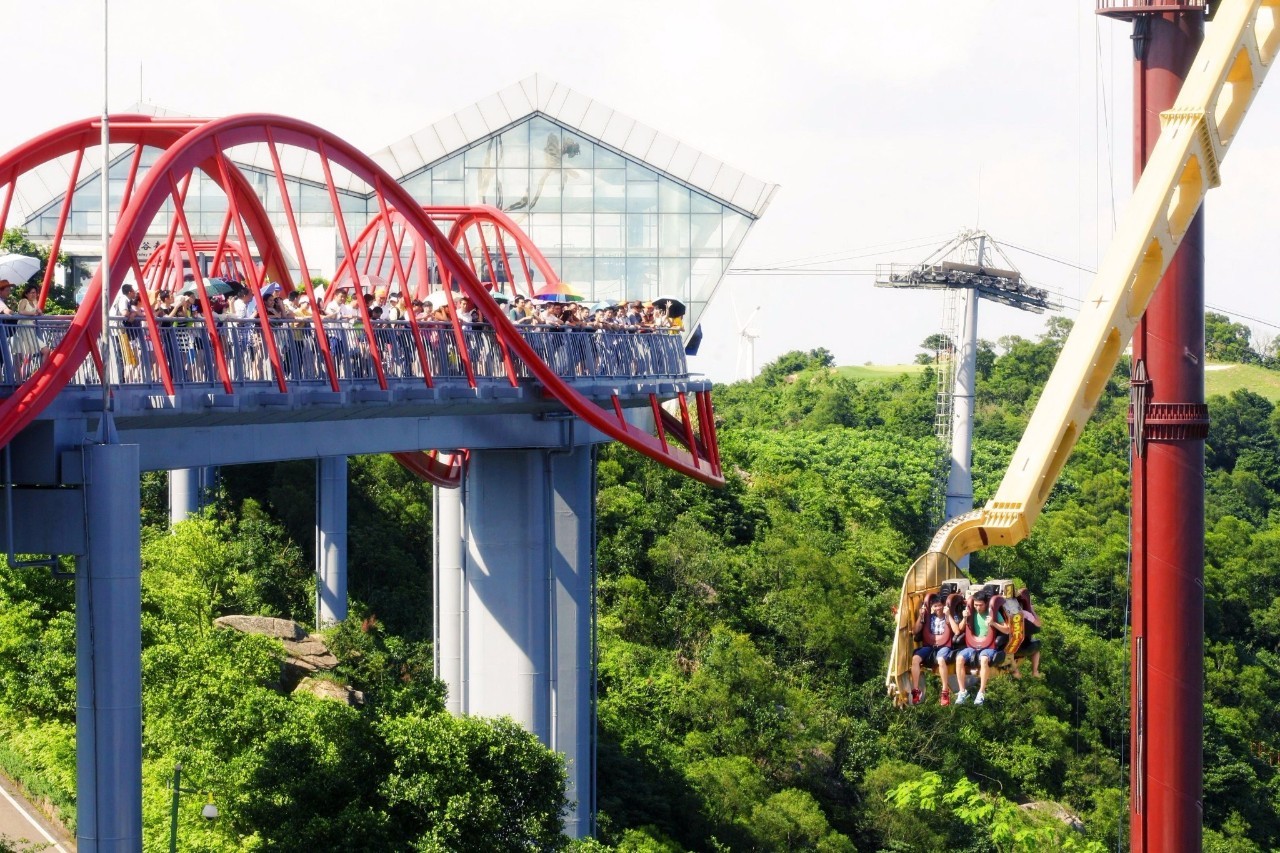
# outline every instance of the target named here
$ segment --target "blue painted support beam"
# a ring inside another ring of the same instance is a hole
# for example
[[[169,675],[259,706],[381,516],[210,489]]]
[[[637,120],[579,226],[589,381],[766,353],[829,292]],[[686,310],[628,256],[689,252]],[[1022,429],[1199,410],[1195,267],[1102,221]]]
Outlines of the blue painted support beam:
[[[348,465],[346,456],[330,456],[317,459],[317,492],[316,507],[317,543],[316,553],[317,587],[317,624],[321,627],[335,624],[347,618],[347,548],[348,544],[347,493]]]
[[[77,846],[80,853],[142,850],[141,763],[141,640],[139,447],[118,445],[89,445],[82,450],[85,509],[87,520],[87,556],[76,565],[77,714]]]

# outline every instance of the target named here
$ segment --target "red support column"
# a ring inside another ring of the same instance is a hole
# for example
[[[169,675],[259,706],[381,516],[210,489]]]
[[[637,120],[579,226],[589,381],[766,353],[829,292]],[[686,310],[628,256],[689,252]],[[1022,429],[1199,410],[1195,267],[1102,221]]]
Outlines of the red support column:
[[[1193,221],[1133,339],[1134,370],[1133,565],[1131,828],[1131,850],[1170,853],[1200,850],[1202,821],[1204,448],[1208,422],[1204,399],[1204,254],[1202,210]],[[1134,91],[1135,179],[1141,173],[1160,132],[1160,112],[1172,106],[1203,38],[1204,12],[1200,10],[1138,14],[1134,20],[1135,64]]]

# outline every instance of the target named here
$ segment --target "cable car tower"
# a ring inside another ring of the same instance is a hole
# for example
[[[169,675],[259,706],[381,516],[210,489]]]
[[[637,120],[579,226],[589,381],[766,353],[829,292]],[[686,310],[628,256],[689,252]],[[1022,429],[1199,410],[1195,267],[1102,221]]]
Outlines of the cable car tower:
[[[918,265],[891,264],[878,266],[876,286],[944,290],[944,308],[937,360],[938,386],[934,429],[940,446],[936,469],[935,510],[937,524],[973,509],[971,459],[973,408],[976,369],[978,301],[984,299],[1035,313],[1062,308],[1046,290],[1028,285],[997,243],[985,231],[965,229]]]

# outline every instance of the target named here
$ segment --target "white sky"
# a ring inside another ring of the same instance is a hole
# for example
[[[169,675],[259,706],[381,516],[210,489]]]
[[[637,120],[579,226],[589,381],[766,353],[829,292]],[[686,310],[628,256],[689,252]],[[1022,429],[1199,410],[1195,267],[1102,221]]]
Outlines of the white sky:
[[[623,3],[381,0],[221,0],[217,3],[110,0],[110,107],[119,110],[142,98],[178,111],[211,116],[260,111],[300,116],[372,152],[533,73],[546,75],[781,188],[737,256],[735,267],[762,266],[820,255],[841,258],[833,268],[868,272],[879,262],[917,262],[963,227],[981,226],[997,240],[1092,268],[1106,248],[1114,209],[1121,213],[1131,185],[1129,26],[1095,17],[1091,0],[893,0],[879,3],[668,0]],[[869,274],[837,276],[729,276],[703,319],[707,338],[693,368],[726,380],[747,369],[737,321],[762,306],[754,320],[757,366],[788,350],[827,347],[840,363],[909,362],[941,320],[940,293],[875,289]],[[1207,303],[1257,320],[1255,334],[1280,334],[1280,306],[1274,261],[1268,261],[1280,200],[1280,82],[1260,95],[1223,169],[1223,186],[1209,195]],[[62,123],[102,111],[102,4],[91,0],[0,0],[0,17],[11,34],[3,53],[12,95],[0,129],[0,151]],[[1063,292],[1069,307],[1089,286],[1087,274],[1011,249],[1008,254],[1030,281]],[[983,338],[1038,334],[1044,318],[984,302],[978,328]],[[888,244],[903,248],[893,254],[868,255]]]

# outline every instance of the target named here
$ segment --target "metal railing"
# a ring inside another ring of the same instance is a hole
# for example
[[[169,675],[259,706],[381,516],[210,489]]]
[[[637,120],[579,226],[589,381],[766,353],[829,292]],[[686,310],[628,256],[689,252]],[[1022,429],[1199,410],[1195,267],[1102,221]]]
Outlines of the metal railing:
[[[1097,14],[1118,17],[1126,17],[1140,13],[1157,13],[1187,11],[1207,11],[1210,0],[1095,0],[1095,10]]]
[[[452,324],[431,322],[416,326],[421,352],[415,343],[413,325],[406,321],[373,321],[371,339],[362,323],[325,319],[322,329],[339,384],[378,382],[375,353],[388,383],[425,382],[423,360],[433,382],[467,383],[467,363],[477,382],[508,381],[508,357],[518,381],[533,379],[533,372],[511,351],[505,352],[493,327],[487,324],[463,324],[460,338]],[[541,360],[563,379],[632,379],[685,378],[689,374],[680,334],[658,329],[597,329],[563,326],[518,325],[517,330]],[[148,325],[110,318],[107,375],[113,384],[129,386],[162,386],[161,360],[168,366],[174,387],[221,384],[222,379],[208,325],[199,319],[180,320],[158,319],[154,337]],[[41,317],[0,321],[0,388],[16,386],[30,378],[67,333],[70,317]],[[256,320],[224,320],[214,325],[229,379],[234,385],[278,382],[260,322]],[[313,320],[272,320],[268,324],[286,384],[329,384],[329,371]],[[88,358],[68,383],[79,387],[101,384],[95,358]]]

